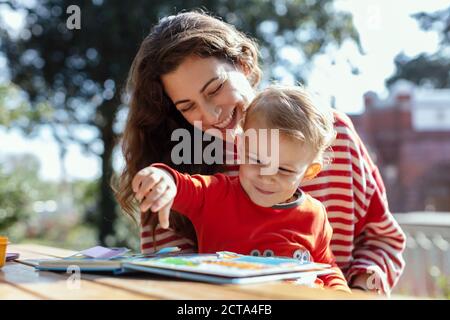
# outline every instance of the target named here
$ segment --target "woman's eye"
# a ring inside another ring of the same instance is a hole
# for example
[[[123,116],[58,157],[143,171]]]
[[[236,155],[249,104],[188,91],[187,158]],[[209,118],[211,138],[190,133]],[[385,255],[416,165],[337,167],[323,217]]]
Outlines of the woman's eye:
[[[179,110],[182,112],[186,112],[192,110],[194,106],[195,105],[191,104],[186,107]]]
[[[224,83],[225,82],[223,82],[219,84],[213,91],[209,93],[209,96],[213,96],[214,95],[223,87]]]

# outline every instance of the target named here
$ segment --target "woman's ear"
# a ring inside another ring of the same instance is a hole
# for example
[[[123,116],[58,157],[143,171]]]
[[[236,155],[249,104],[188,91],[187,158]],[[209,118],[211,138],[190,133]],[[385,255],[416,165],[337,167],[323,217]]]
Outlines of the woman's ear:
[[[302,181],[305,181],[313,179],[321,170],[322,169],[322,165],[321,164],[316,162],[317,163],[314,163],[310,164],[305,173],[303,177]]]

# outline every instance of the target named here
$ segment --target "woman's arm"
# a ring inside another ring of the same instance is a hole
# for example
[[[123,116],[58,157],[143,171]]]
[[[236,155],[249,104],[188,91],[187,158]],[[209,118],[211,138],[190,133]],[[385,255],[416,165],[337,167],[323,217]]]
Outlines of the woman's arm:
[[[352,146],[357,152],[352,156],[356,156],[360,166],[366,176],[364,189],[368,198],[368,205],[363,207],[354,230],[355,236],[354,241],[353,258],[345,273],[350,284],[370,290],[383,292],[388,294],[399,278],[404,268],[404,261],[402,256],[405,246],[405,235],[389,210],[384,185],[378,170],[348,117],[339,113],[340,120],[348,127]],[[354,181],[354,188],[358,187]]]
[[[376,181],[375,190],[372,196],[364,218],[358,221],[355,227],[357,232],[355,240],[355,247],[353,253],[354,258],[346,273],[348,279],[351,286],[360,287],[367,290],[381,292],[389,294],[391,289],[397,282],[402,272],[405,265],[402,254],[405,248],[405,235],[398,224],[393,217],[388,207],[383,183],[377,169],[375,167],[372,175]]]

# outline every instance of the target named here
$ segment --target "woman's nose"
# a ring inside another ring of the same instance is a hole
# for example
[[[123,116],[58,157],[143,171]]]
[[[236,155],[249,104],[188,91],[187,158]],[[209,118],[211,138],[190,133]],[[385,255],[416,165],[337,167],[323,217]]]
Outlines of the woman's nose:
[[[218,122],[219,121],[222,110],[222,108],[215,106],[211,104],[205,104],[201,107],[202,117],[202,121],[206,123],[208,125],[212,125]]]

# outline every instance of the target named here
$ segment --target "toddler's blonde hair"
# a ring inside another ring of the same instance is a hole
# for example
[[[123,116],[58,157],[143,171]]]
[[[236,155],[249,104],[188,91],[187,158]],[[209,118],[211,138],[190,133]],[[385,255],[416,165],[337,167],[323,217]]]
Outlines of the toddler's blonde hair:
[[[247,110],[245,120],[246,123],[254,118],[262,119],[266,124],[269,129],[279,129],[281,134],[300,141],[304,143],[312,152],[314,161],[324,162],[323,156],[326,150],[330,148],[336,136],[336,133],[333,126],[334,119],[331,107],[323,106],[314,100],[312,95],[305,88],[298,86],[291,86],[271,85],[256,95],[254,99]]]

